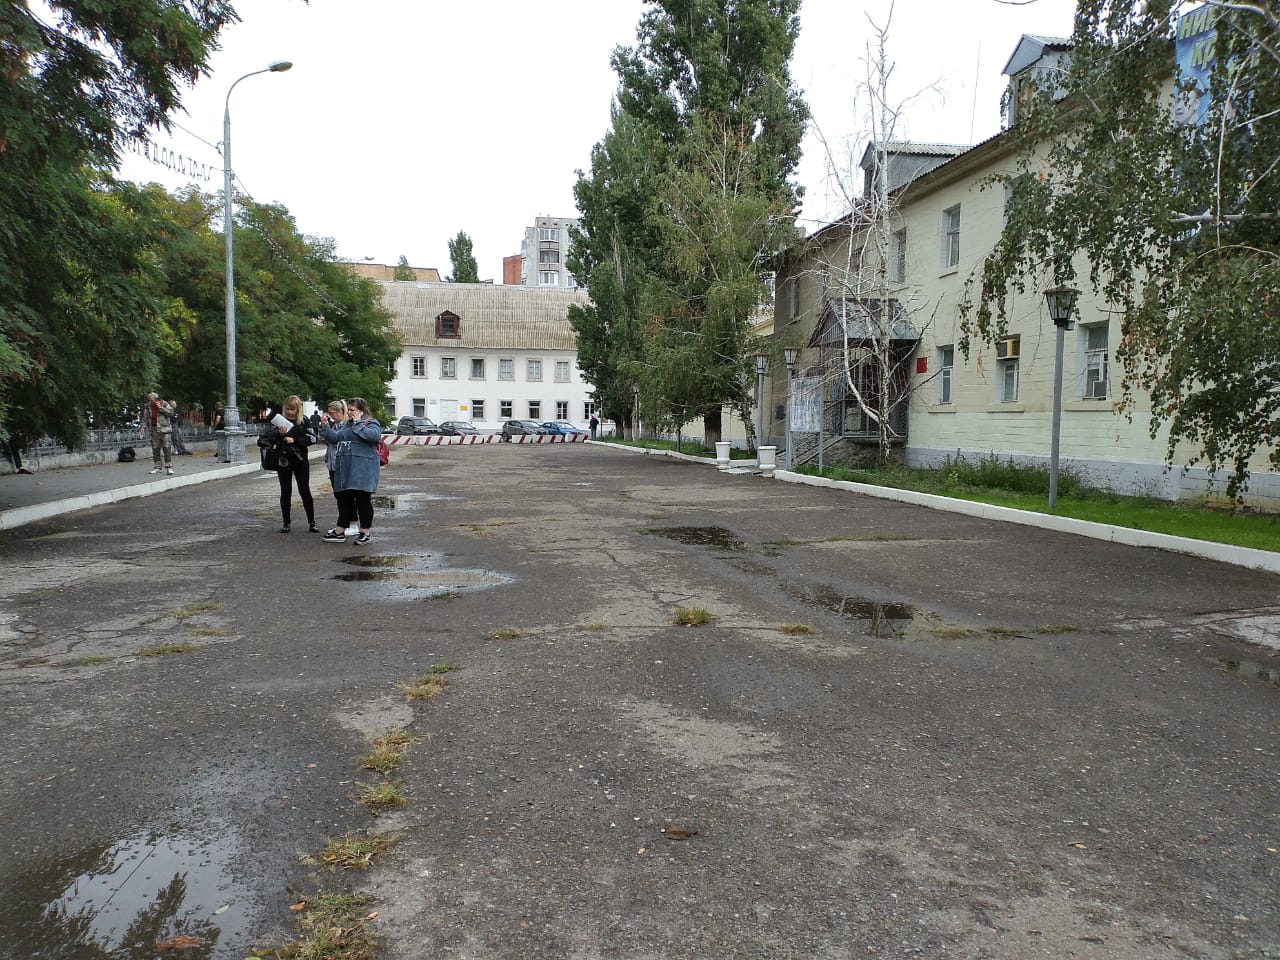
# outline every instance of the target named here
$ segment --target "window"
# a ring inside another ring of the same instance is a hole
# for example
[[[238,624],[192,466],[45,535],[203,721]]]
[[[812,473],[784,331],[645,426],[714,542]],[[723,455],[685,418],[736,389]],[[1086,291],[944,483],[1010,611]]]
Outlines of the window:
[[[589,420],[596,412],[596,405],[594,401],[590,400],[584,402],[583,420]]]
[[[559,251],[554,249],[544,249],[539,251],[539,264],[559,264]]]
[[[888,273],[890,281],[901,283],[906,281],[906,254],[907,234],[906,227],[894,232],[891,237]]]
[[[569,420],[569,405],[568,401],[556,401],[555,406],[556,413],[554,417],[558,420]]]
[[[937,385],[937,402],[945,404],[952,402],[952,383],[954,359],[954,346],[949,345],[937,348],[937,362],[938,366]]]
[[[394,397],[387,396],[384,400],[384,406],[388,421],[393,421],[397,419],[396,410],[396,403]]]
[[[527,363],[526,381],[531,382],[540,382],[542,379],[542,360],[529,359]]]
[[[1019,375],[1020,336],[1013,336],[997,341],[996,348],[997,398],[999,402],[1014,402],[1018,401]]]
[[[959,262],[960,228],[960,204],[943,211],[942,234],[942,256],[941,265],[943,269],[956,267]]]
[[[498,379],[501,381],[510,381],[514,380],[513,363],[513,359],[499,359],[499,370]]]
[[[418,378],[422,378],[426,376],[426,356],[413,356],[411,359],[411,367],[412,371],[411,375]]]
[[[426,417],[426,408],[427,404],[425,398],[413,398],[411,402],[413,410],[413,416],[422,417]]]
[[[1082,343],[1084,348],[1083,391],[1083,399],[1106,399],[1108,383],[1108,327],[1105,323],[1080,327]]]
[[[461,324],[459,316],[447,310],[436,317],[436,338],[459,338],[461,334]]]
[[[536,420],[540,420],[541,416],[541,406],[540,401],[534,400],[528,401],[528,419]]]
[[[559,275],[558,271],[543,271],[539,273],[539,286],[559,286]]]
[[[456,359],[452,357],[442,357],[440,363],[440,375],[442,379],[456,379]]]
[[[470,379],[475,380],[485,380],[485,362],[483,358],[471,358],[471,368]]]
[[[509,400],[499,400],[500,419],[511,419],[513,416],[513,401]]]
[[[568,383],[570,380],[570,365],[569,361],[555,361],[554,378],[556,383]]]
[[[559,237],[559,230],[551,228],[539,228],[539,240],[543,242],[553,241],[558,241]]]
[[[482,399],[473,399],[471,402],[471,419],[474,421],[483,421],[485,418],[485,401]]]

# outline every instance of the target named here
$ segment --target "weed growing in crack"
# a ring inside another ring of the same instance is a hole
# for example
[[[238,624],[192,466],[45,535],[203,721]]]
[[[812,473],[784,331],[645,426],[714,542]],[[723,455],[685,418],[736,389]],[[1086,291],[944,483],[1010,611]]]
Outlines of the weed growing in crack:
[[[329,840],[321,853],[313,857],[306,858],[305,863],[325,865],[332,870],[338,868],[360,870],[367,869],[377,857],[390,851],[402,837],[397,833],[382,833],[370,834],[348,833],[342,837]]]
[[[408,797],[404,782],[400,780],[396,780],[374,784],[358,783],[359,792],[358,801],[370,810],[375,817],[385,811],[400,807],[407,803]]]
[[[419,738],[405,731],[392,731],[375,741],[371,750],[362,760],[362,768],[376,771],[386,775],[398,767],[404,752],[410,745],[419,742]]]
[[[146,657],[156,657],[193,652],[202,649],[202,645],[193,643],[185,643],[179,642],[145,647],[135,651],[135,655]]]
[[[709,612],[702,608],[693,608],[677,607],[675,615],[672,621],[675,625],[692,626],[700,626],[709,623],[711,618]]]

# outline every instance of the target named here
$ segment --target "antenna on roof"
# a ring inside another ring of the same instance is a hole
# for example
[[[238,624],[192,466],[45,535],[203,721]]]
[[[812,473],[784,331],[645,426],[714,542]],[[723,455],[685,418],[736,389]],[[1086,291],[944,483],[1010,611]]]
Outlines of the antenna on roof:
[[[974,98],[971,113],[971,121],[968,139],[968,143],[974,144],[974,130],[976,119],[976,111],[978,103],[978,93],[980,73],[981,51],[981,42],[979,39],[977,50],[977,57],[975,68]]]

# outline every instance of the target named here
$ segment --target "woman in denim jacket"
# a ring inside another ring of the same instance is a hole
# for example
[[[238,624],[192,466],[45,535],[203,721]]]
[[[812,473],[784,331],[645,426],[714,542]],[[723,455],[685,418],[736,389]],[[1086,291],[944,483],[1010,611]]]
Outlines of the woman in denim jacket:
[[[359,545],[370,543],[369,533],[373,520],[372,494],[377,490],[380,473],[380,464],[377,449],[382,433],[380,423],[371,416],[367,403],[363,398],[355,397],[348,401],[347,420],[338,424],[327,416],[321,419],[320,434],[331,447],[333,475],[332,484],[338,504],[338,519],[335,527],[326,532],[324,540],[328,542],[345,542],[346,532],[353,520],[359,520],[359,532],[354,542]]]

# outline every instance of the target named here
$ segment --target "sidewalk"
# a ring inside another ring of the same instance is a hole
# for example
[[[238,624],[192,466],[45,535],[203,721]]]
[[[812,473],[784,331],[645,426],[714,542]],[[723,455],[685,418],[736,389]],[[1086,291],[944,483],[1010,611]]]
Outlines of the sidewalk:
[[[30,474],[11,474],[0,476],[0,530],[6,530],[60,515],[218,479],[261,471],[257,448],[249,446],[243,463],[230,464],[219,461],[213,449],[197,450],[190,456],[174,457],[174,476],[150,474],[153,465],[149,456],[141,456],[132,463],[102,463],[45,470]]]

